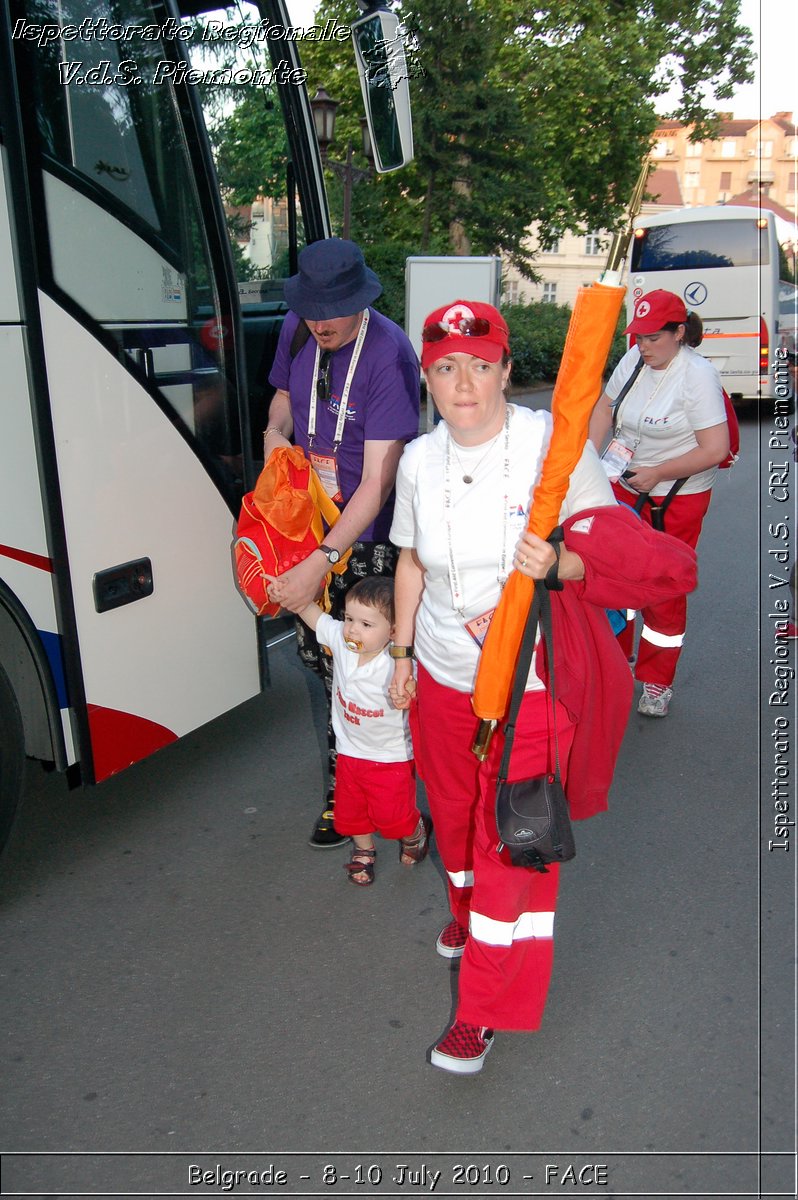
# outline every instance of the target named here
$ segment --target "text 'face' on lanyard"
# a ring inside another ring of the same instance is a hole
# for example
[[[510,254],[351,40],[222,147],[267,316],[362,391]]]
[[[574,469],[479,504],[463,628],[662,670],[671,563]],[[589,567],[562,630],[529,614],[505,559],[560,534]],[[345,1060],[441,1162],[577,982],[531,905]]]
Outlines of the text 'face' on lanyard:
[[[340,400],[339,410],[334,437],[333,453],[335,454],[343,438],[350,389],[367,331],[369,320],[369,312],[367,308],[363,313],[362,319]],[[315,355],[314,368],[311,381],[308,423],[308,444],[312,447],[316,432],[317,390],[321,353],[321,349],[317,341]]]
[[[452,522],[451,451],[451,439],[448,437],[444,465],[444,513],[447,543],[448,571],[453,607],[460,617],[464,618],[466,604],[459,572],[454,553]],[[507,404],[504,425],[503,503],[503,517],[500,559],[498,565],[497,581],[502,589],[507,578],[507,542],[510,464],[509,441],[511,406]],[[483,640],[490,620],[488,614],[482,614],[488,618],[482,631]],[[475,639],[480,646],[482,641]]]

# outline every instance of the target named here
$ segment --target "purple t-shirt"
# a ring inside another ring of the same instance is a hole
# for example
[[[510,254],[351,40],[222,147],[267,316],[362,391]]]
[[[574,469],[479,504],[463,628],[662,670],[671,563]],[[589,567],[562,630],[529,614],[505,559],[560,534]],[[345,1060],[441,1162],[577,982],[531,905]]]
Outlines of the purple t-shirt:
[[[406,334],[394,323],[373,309],[369,309],[369,325],[349,391],[347,418],[337,456],[339,477],[344,506],[359,485],[362,475],[364,441],[412,440],[419,432],[420,377],[418,360]],[[275,388],[287,391],[290,395],[295,443],[308,452],[308,421],[314,370],[316,343],[311,336],[292,361],[288,350],[300,319],[290,311],[283,324],[269,382]],[[314,450],[322,454],[332,454],[340,400],[355,345],[354,340],[333,353],[331,363],[331,396],[329,402],[317,404]],[[359,540],[387,542],[393,513],[394,491],[373,523],[364,530]]]

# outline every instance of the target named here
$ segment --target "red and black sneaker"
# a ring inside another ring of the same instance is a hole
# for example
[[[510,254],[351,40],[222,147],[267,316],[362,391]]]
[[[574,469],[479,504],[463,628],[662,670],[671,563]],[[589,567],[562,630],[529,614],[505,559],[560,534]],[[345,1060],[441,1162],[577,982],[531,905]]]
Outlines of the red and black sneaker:
[[[444,958],[452,959],[462,957],[469,931],[454,919],[439,934],[436,943],[436,952]]]
[[[467,1074],[480,1072],[485,1058],[493,1043],[494,1035],[492,1029],[472,1025],[456,1019],[440,1042],[432,1048],[430,1061],[433,1065],[450,1072]]]

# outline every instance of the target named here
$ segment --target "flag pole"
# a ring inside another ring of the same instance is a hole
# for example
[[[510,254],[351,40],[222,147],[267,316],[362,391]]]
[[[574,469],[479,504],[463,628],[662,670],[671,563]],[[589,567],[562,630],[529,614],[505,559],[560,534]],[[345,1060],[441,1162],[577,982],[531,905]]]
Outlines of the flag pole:
[[[572,474],[586,443],[589,418],[602,387],[603,374],[626,290],[620,283],[623,264],[633,233],[633,224],[642,204],[650,164],[645,160],[628,205],[625,229],[613,236],[604,270],[595,285],[579,289],[570,322],[552,399],[553,430],[539,481],[534,489],[527,530],[547,539],[559,522],[559,514]],[[506,711],[521,640],[536,582],[512,570],[490,624],[479,661],[472,705],[480,720],[471,751],[482,761],[487,757],[495,727]]]

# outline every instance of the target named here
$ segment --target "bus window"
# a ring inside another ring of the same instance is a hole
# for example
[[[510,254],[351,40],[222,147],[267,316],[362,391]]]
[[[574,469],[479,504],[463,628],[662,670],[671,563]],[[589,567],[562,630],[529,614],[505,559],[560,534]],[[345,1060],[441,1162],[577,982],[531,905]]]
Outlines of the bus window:
[[[293,183],[292,164],[278,90],[274,81],[273,45],[260,32],[269,22],[256,4],[243,0],[233,7],[209,9],[183,24],[192,32],[185,45],[193,68],[203,75],[198,87],[218,177],[241,302],[246,305],[283,300],[282,280],[293,273],[296,253],[306,243],[302,211]],[[230,147],[246,146],[245,152],[232,154]]]
[[[48,237],[40,242],[40,273],[45,283],[49,276],[58,299],[70,301],[86,324],[115,347],[120,360],[145,383],[175,424],[195,443],[199,455],[234,508],[241,481],[241,458],[235,365],[231,342],[234,319],[230,297],[224,297],[217,282],[225,276],[213,259],[207,226],[207,200],[198,196],[197,181],[203,177],[194,169],[177,92],[160,77],[180,52],[180,43],[136,37],[125,40],[106,37],[42,45],[20,42],[17,51],[26,58],[19,82],[31,92],[20,97],[28,125],[29,153],[37,141],[40,154],[43,210]],[[69,23],[122,27],[131,15],[120,0],[70,0]],[[22,6],[25,18],[36,24],[65,24],[62,0],[30,0]],[[157,0],[140,0],[136,24],[161,27],[164,12]]]
[[[769,261],[769,243],[766,230],[757,226],[756,217],[749,220],[710,221],[671,223],[639,230],[633,242],[631,272],[644,272],[705,269],[767,265]]]

